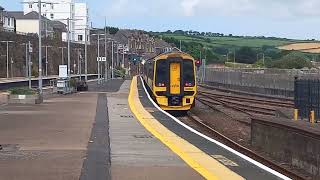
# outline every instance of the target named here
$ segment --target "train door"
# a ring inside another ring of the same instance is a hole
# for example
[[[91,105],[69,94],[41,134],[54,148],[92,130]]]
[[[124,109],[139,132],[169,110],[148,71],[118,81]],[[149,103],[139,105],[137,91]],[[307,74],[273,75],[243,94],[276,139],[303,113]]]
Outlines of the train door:
[[[180,75],[181,71],[180,67],[180,63],[176,62],[171,62],[173,63],[170,63],[170,94],[175,95],[179,95],[181,92],[181,84],[180,80],[181,82]]]

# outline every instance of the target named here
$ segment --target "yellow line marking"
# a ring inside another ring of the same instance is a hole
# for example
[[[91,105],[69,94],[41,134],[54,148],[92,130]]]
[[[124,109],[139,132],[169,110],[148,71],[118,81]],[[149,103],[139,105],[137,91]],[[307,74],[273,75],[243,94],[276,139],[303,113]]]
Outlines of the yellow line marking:
[[[205,178],[208,179],[217,180],[221,179],[222,180],[228,179],[232,180],[245,179],[240,176],[221,164],[221,163],[205,153],[196,147],[185,140],[181,138],[169,130],[165,127],[159,122],[148,112],[144,108],[139,99],[137,87],[137,77],[135,76],[132,80],[128,100],[131,110],[136,117],[144,127],[182,159],[192,168],[195,170]]]

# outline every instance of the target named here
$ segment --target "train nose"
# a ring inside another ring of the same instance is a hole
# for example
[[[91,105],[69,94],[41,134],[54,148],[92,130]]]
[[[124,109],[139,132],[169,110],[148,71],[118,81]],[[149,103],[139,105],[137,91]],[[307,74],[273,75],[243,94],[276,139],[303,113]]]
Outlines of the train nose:
[[[172,97],[171,100],[171,105],[175,106],[179,106],[181,103],[181,98],[179,97]]]

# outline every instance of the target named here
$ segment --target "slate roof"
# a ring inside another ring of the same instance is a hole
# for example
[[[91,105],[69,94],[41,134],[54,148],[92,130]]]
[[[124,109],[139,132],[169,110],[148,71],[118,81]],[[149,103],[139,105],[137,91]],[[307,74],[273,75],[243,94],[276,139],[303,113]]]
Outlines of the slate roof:
[[[18,20],[18,19],[31,20],[37,20],[39,15],[37,12],[33,11],[28,13],[24,15],[24,12],[22,11],[9,11],[8,14]],[[42,16],[42,19],[46,20],[50,20],[46,18],[47,17]]]

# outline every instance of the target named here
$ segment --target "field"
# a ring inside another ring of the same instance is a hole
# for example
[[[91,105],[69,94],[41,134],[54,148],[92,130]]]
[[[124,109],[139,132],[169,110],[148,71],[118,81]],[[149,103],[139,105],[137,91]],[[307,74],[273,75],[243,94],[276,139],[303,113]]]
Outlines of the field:
[[[294,50],[310,53],[320,53],[320,43],[293,43],[295,44],[291,44],[278,47],[279,49],[286,50]]]
[[[272,39],[267,39],[248,37],[215,37],[195,36],[187,36],[183,35],[171,34],[161,33],[162,37],[170,37],[187,42],[197,42],[202,44],[206,46],[219,47],[241,47],[246,46],[254,48],[260,48],[263,46],[270,46],[277,47],[299,42],[303,42],[304,41],[296,40],[292,40]]]

